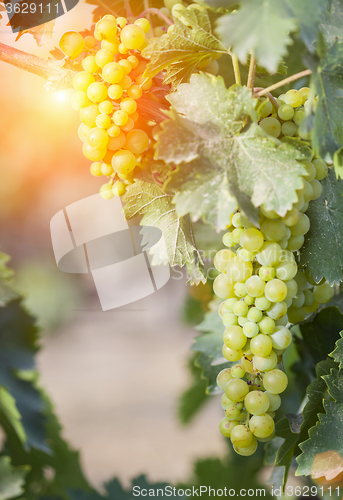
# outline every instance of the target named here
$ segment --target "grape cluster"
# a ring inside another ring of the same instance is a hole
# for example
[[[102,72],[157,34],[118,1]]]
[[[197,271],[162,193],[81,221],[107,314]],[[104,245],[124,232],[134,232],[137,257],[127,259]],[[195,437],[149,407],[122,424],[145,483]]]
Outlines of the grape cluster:
[[[283,218],[268,210],[262,205],[260,211],[259,230],[254,226],[242,211],[233,214],[230,229],[223,237],[223,243],[227,248],[219,251],[214,258],[214,264],[219,273],[214,282],[213,288],[216,295],[224,300],[220,305],[218,311],[225,328],[222,353],[229,362],[239,362],[220,372],[217,379],[218,387],[224,391],[221,402],[226,414],[219,424],[220,433],[230,438],[236,452],[247,457],[256,451],[258,441],[269,441],[274,435],[274,416],[281,403],[280,394],[286,389],[288,382],[287,376],[279,366],[282,360],[282,355],[291,342],[292,336],[288,326],[302,321],[321,304],[329,301],[333,296],[333,289],[326,281],[317,285],[307,271],[297,267],[296,253],[304,243],[304,236],[310,228],[310,222],[305,212],[310,201],[319,197],[322,191],[321,181],[327,174],[328,168],[325,162],[319,159],[303,162],[306,172],[303,179],[303,187],[297,191],[298,200]],[[281,116],[294,118],[300,107],[307,102],[309,89],[301,89],[300,91],[292,90],[285,94],[285,103],[279,107],[278,114],[282,108]],[[274,136],[277,122],[280,132],[286,135],[288,129],[283,125],[292,122],[282,120],[279,115],[262,118],[260,125],[270,134],[270,128],[262,125],[268,118]],[[271,115],[275,110],[269,99],[265,105]],[[299,108],[292,116],[288,108]]]
[[[139,116],[137,109],[137,100],[150,89],[153,83],[152,79],[143,77],[147,62],[139,55],[147,45],[146,34],[150,29],[150,22],[144,18],[137,19],[133,24],[128,24],[127,18],[105,15],[95,26],[94,36],[87,36],[83,38],[81,34],[73,31],[63,33],[59,45],[64,54],[74,60],[82,54],[82,63],[83,71],[79,71],[72,80],[75,91],[72,97],[72,107],[80,112],[81,123],[78,134],[83,143],[83,154],[93,162],[90,168],[91,175],[108,177],[108,182],[99,189],[103,199],[110,199],[114,196],[123,196],[127,185],[133,182],[132,177],[140,156],[149,148],[150,142],[148,134],[135,126]]]

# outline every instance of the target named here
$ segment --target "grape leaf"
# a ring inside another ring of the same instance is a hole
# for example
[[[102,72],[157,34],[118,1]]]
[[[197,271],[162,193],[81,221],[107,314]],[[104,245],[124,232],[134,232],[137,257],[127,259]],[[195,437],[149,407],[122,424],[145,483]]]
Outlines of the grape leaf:
[[[323,158],[329,157],[333,159],[337,176],[343,177],[342,161],[343,125],[341,118],[343,111],[343,100],[342,96],[343,86],[343,42],[336,41],[333,45],[328,48],[325,47],[325,42],[321,39],[318,47],[319,57],[307,58],[312,71],[311,85],[319,98],[315,114],[313,120],[313,127],[312,146],[315,153]]]
[[[275,73],[280,62],[287,52],[287,46],[292,43],[290,33],[295,32],[299,27],[301,36],[308,48],[312,48],[312,43],[316,38],[320,17],[324,7],[322,0],[304,0],[300,2],[296,0],[242,0],[240,10],[226,15],[219,19],[217,31],[226,45],[231,48],[244,65],[247,60],[247,54],[253,50],[259,64],[263,66],[271,73]]]
[[[269,136],[255,123],[251,123],[242,130],[248,118],[257,119],[254,107],[256,103],[248,89],[235,85],[227,90],[221,77],[216,78],[202,73],[192,76],[189,84],[181,84],[176,92],[167,97],[173,107],[169,113],[170,119],[164,122],[158,138],[156,156],[180,167],[172,173],[168,187],[177,192],[173,199],[179,216],[190,213],[193,222],[203,217],[219,230],[225,229],[230,223],[230,217],[239,205],[256,224],[258,219],[255,208],[263,204],[269,210],[274,210],[283,216],[297,198],[296,192],[302,185],[303,166],[296,160],[306,159],[308,153],[300,142],[292,141],[283,143]]]
[[[227,53],[226,49],[218,39],[212,32],[212,21],[219,15],[215,16],[210,10],[202,6],[197,9],[188,9],[184,8],[181,15],[181,19],[174,18],[174,27],[172,32],[166,37],[162,37],[150,39],[148,47],[142,53],[143,57],[150,60],[144,75],[148,77],[152,77],[166,68],[166,74],[164,79],[164,83],[170,83],[175,87],[184,82],[188,81],[190,76],[202,61],[208,59],[210,55]]]
[[[17,299],[19,295],[15,288],[13,284],[13,278],[14,272],[6,265],[10,259],[6,254],[0,252],[0,307],[4,306],[11,301]]]
[[[14,467],[11,465],[11,461],[9,457],[5,456],[0,456],[0,496],[1,500],[5,500],[17,497],[23,493],[23,486],[25,481],[25,477],[28,473],[30,469],[28,466]]]
[[[191,223],[188,217],[179,217],[172,202],[173,195],[167,193],[158,185],[152,181],[137,179],[135,183],[129,187],[123,199],[125,203],[124,212],[128,220],[141,214],[142,218],[140,224],[143,226],[150,226],[158,228],[162,231],[163,237],[151,250],[159,255],[162,260],[168,260],[171,266],[190,264],[195,263],[198,253],[195,242]],[[200,279],[203,279],[203,275],[199,273]]]
[[[145,5],[146,5],[144,0],[137,0],[128,2],[121,0],[86,0],[86,3],[97,6],[96,7],[93,12],[93,19],[95,23],[102,17],[107,14],[111,14],[117,17],[138,16],[145,10]],[[164,7],[163,0],[149,0],[149,8],[158,8]]]
[[[340,369],[343,369],[343,333],[341,330],[340,334],[341,338],[336,342],[335,348],[331,354],[330,352],[330,356],[335,359],[336,362],[340,364],[339,365]]]
[[[329,46],[337,39],[343,40],[343,7],[342,0],[332,0],[330,5],[324,13],[321,19],[320,26],[320,30]]]
[[[207,387],[206,392],[210,394],[218,393],[218,388],[216,384],[216,379],[219,372],[232,364],[223,358],[222,353],[223,339],[222,339],[224,328],[220,317],[217,312],[207,312],[204,319],[197,327],[197,330],[207,333],[199,336],[195,340],[195,344],[192,345],[191,350],[200,353],[197,357],[195,363],[196,366],[202,369],[201,377],[207,379]]]
[[[283,417],[276,425],[276,436],[283,438],[284,441],[278,450],[276,456],[275,465],[278,467],[285,467],[283,474],[283,491],[285,488],[288,474],[293,456],[297,446],[307,438],[309,429],[315,425],[318,419],[317,414],[323,409],[322,402],[324,394],[326,390],[326,385],[322,377],[330,372],[330,369],[336,366],[333,360],[328,359],[319,363],[316,367],[316,378],[307,388],[307,393],[308,401],[303,410],[302,414],[296,416],[298,425],[295,428],[291,423],[291,418]]]
[[[8,426],[5,424],[9,424],[13,429],[20,442],[25,443],[27,438],[26,433],[22,424],[21,420],[21,416],[16,405],[16,401],[4,386],[0,386],[0,421],[4,427]]]
[[[342,205],[343,187],[343,180],[337,180],[333,170],[329,170],[327,177],[321,181],[323,188],[323,193],[318,199],[310,203],[307,214],[311,222],[310,229],[305,238],[305,242],[300,252],[301,264],[308,266],[310,273],[317,283],[324,277],[332,284],[341,282],[343,275],[343,244],[341,240],[341,235],[343,232],[343,209]],[[322,258],[325,254],[336,257],[334,258]]]
[[[334,348],[336,342],[339,338],[339,332],[343,330],[343,316],[337,307],[325,307],[313,317],[306,321],[300,324],[300,330],[307,350],[312,357],[315,363],[325,359]]]
[[[201,369],[194,364],[195,359],[191,359],[189,365],[189,371],[192,378],[192,382],[189,388],[183,392],[178,401],[178,411],[177,411],[179,419],[182,424],[189,424],[199,411],[209,399],[206,394],[207,381],[203,378],[201,378]]]
[[[299,475],[310,475],[314,478],[325,476],[326,480],[331,480],[343,471],[343,438],[342,429],[343,407],[343,372],[340,370],[332,369],[330,374],[323,377],[327,386],[329,394],[335,401],[324,401],[324,406],[325,414],[319,414],[319,420],[315,426],[310,429],[309,434],[309,439],[300,445],[302,453],[297,459],[299,465],[296,474]]]

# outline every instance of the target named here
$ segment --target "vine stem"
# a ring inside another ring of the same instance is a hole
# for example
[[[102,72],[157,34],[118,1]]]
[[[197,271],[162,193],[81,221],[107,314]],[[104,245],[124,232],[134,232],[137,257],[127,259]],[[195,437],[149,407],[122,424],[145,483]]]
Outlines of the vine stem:
[[[267,94],[272,91],[285,85],[291,82],[312,74],[312,70],[308,69],[301,72],[295,74],[286,78],[286,79],[280,81],[258,92],[253,96],[255,97],[259,97]]]
[[[19,50],[10,46],[0,43],[0,61],[5,62],[49,80],[51,83],[52,87],[61,88],[65,88],[70,87],[73,77],[75,73],[71,70],[67,70],[50,61],[28,53]]]
[[[269,91],[266,95],[268,98],[272,103],[275,109],[278,109],[280,106],[277,101],[272,95]],[[258,98],[257,92],[264,90],[264,88],[262,87],[257,87],[254,89],[256,93],[252,96],[255,98]]]
[[[240,72],[238,59],[236,55],[230,52],[229,53],[232,59],[233,68],[234,70],[235,80],[236,84],[241,85],[241,77]]]
[[[128,19],[129,17],[133,17],[133,13],[131,8],[129,0],[124,0],[124,4],[126,11]]]
[[[254,82],[256,66],[256,60],[253,50],[251,53],[251,58],[250,62],[249,69],[247,84],[247,88],[252,89],[252,92],[254,87]]]
[[[166,22],[169,26],[172,25],[173,25],[173,23],[166,15],[159,11],[159,9],[150,7],[150,8],[144,10],[137,18],[138,19],[143,17],[148,14],[156,15],[158,16]]]

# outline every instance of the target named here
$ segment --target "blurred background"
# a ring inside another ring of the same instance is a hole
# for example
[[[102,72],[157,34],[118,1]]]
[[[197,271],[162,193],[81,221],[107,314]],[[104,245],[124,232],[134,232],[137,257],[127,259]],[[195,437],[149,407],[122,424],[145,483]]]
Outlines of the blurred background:
[[[79,117],[70,105],[71,90],[49,93],[44,88],[45,80],[0,61],[1,82],[0,103],[0,200],[0,249],[12,256],[11,265],[17,273],[17,284],[27,295],[28,307],[39,316],[43,330],[42,349],[38,357],[38,367],[41,373],[41,384],[51,396],[64,429],[64,436],[74,448],[79,448],[86,475],[95,487],[116,475],[127,485],[132,477],[145,472],[152,481],[164,480],[173,483],[185,480],[191,475],[194,460],[205,457],[226,455],[227,447],[217,428],[222,412],[218,397],[214,397],[189,427],[183,427],[177,420],[178,397],[192,382],[187,366],[190,355],[189,349],[197,332],[180,320],[187,287],[179,273],[162,289],[150,297],[118,309],[102,313],[92,280],[87,276],[61,273],[57,268],[52,250],[49,225],[52,217],[69,204],[96,193],[103,181],[89,175],[89,161],[83,157],[77,132]],[[91,13],[94,7],[81,1],[67,14],[57,19],[51,41],[39,48],[31,35],[26,34],[17,42],[7,23],[5,12],[0,27],[0,42],[46,58],[64,31],[88,29],[92,22]]]

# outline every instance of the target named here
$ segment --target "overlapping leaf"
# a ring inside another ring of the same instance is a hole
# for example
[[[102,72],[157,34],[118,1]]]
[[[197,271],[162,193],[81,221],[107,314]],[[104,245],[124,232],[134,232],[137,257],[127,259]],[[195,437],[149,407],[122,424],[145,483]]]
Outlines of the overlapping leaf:
[[[342,204],[343,188],[343,180],[337,180],[333,170],[329,170],[327,177],[321,181],[323,188],[323,193],[318,199],[310,203],[307,213],[310,219],[311,223],[310,229],[305,238],[305,243],[301,250],[301,263],[308,266],[311,275],[317,283],[324,277],[332,284],[341,282],[343,275],[343,244],[341,236],[343,233],[343,208]],[[333,258],[324,258],[325,255],[335,256]]]
[[[302,38],[311,50],[312,43],[316,38],[319,23],[324,4],[321,0],[304,0],[300,2],[296,0],[242,0],[240,10],[224,16],[218,21],[218,32],[225,44],[233,50],[243,64],[246,63],[248,53],[254,51],[257,61],[271,73],[275,73],[280,62],[287,52],[287,46],[292,43],[290,33],[295,32],[299,27]]]
[[[320,24],[320,30],[328,44],[331,45],[337,38],[343,41],[343,5],[341,0],[331,0],[328,4],[327,10],[323,13]]]
[[[283,143],[265,134],[257,124],[250,121],[250,126],[243,127],[247,121],[256,119],[254,107],[256,103],[248,89],[236,85],[227,90],[222,79],[203,74],[192,75],[190,83],[180,85],[177,91],[168,97],[172,105],[171,118],[165,122],[157,144],[157,156],[167,162],[179,165],[178,171],[173,172],[169,187],[176,192],[174,199],[177,211],[180,216],[190,213],[193,222],[203,217],[219,230],[225,229],[230,222],[231,213],[237,209],[238,203],[251,219],[257,222],[256,208],[262,204],[269,210],[274,210],[283,216],[297,199],[296,190],[302,187],[301,175],[304,171],[302,166],[297,160],[306,159],[308,152],[295,141]]]
[[[17,497],[24,492],[23,488],[25,477],[28,473],[30,468],[26,466],[16,467],[12,467],[10,458],[5,456],[0,456],[0,496],[1,500],[5,500]]]
[[[148,46],[143,52],[143,56],[151,61],[150,62],[144,75],[152,77],[161,71],[167,69],[164,83],[170,83],[175,87],[181,83],[189,80],[190,76],[202,61],[208,59],[210,55],[222,54],[228,52],[224,46],[212,32],[212,25],[213,21],[217,16],[208,9],[198,6],[198,9],[183,9],[180,19],[175,18],[173,31],[166,37],[155,38],[151,39]]]
[[[125,203],[124,212],[127,220],[137,216],[142,216],[140,223],[143,226],[150,226],[155,227],[161,230],[163,237],[153,247],[151,251],[159,256],[161,260],[168,260],[171,266],[190,264],[196,263],[196,258],[197,250],[195,244],[192,227],[189,217],[179,217],[172,202],[173,195],[167,193],[158,185],[152,181],[137,179],[135,183],[129,187],[125,196],[123,199]]]

